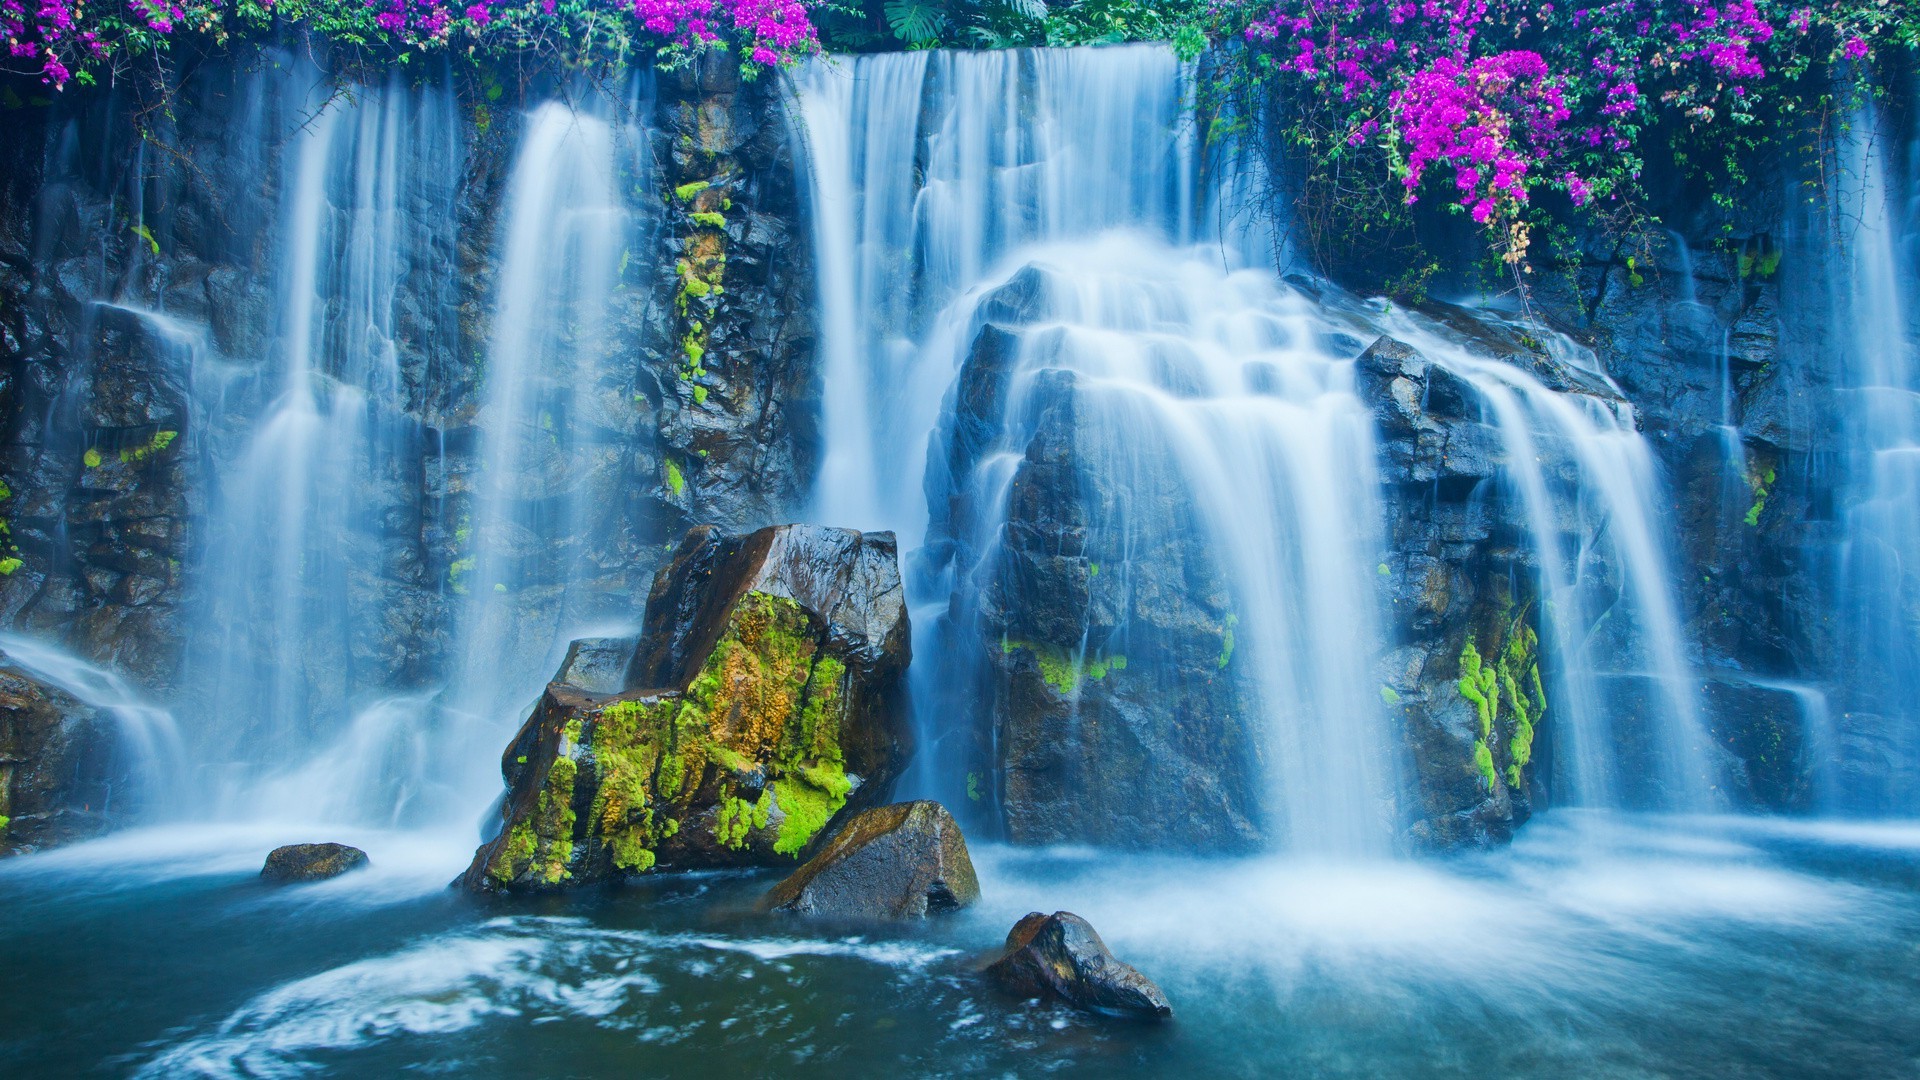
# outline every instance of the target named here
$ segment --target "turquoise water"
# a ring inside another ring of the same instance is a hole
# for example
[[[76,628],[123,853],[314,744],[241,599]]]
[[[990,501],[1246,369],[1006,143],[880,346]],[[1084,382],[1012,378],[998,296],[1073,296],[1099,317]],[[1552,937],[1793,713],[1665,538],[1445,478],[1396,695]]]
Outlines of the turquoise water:
[[[755,913],[752,905],[774,874],[666,875],[632,886],[550,899],[482,902],[444,889],[460,862],[459,837],[341,833],[373,854],[374,871],[317,885],[271,890],[254,877],[273,830],[133,833],[0,867],[0,1049],[11,1075],[234,1076],[453,1074],[500,1076],[925,1075],[1494,1076],[1905,1076],[1920,1069],[1920,825],[1823,825],[1730,819],[1556,817],[1536,823],[1511,852],[1445,863],[1341,864],[1130,857],[1079,850],[980,850],[984,902],[958,917],[924,925],[847,927]],[[997,993],[976,968],[1020,913],[1065,908],[1089,917],[1115,951],[1161,982],[1177,1008],[1164,1026],[1109,1021]]]

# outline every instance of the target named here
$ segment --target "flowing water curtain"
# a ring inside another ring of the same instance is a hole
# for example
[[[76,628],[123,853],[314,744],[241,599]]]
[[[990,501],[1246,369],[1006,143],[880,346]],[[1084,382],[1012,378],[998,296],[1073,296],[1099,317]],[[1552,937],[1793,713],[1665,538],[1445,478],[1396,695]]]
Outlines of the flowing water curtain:
[[[343,775],[304,767],[314,756],[337,757],[339,740],[353,741],[354,713],[404,685],[408,630],[388,625],[398,613],[423,611],[432,586],[404,569],[418,557],[390,535],[395,522],[419,513],[404,493],[404,477],[420,474],[425,446],[401,377],[400,339],[411,336],[413,350],[441,349],[452,325],[397,327],[396,297],[404,290],[419,299],[447,296],[446,267],[430,253],[453,248],[455,199],[465,158],[451,89],[390,84],[340,93],[314,70],[252,73],[244,84],[258,128],[236,134],[276,148],[281,221],[272,234],[279,262],[271,280],[271,329],[259,356],[217,357],[203,381],[203,406],[212,446],[206,552],[193,571],[197,633],[188,652],[188,682],[211,717],[199,752],[217,776],[212,812],[390,820],[419,794],[431,765],[416,739],[404,732],[377,744],[359,743],[368,760]],[[418,340],[437,332],[443,344]]]
[[[915,555],[916,691],[924,750],[908,783],[963,807],[1003,802],[992,764],[1005,755],[1006,693],[979,689],[982,651],[996,671],[1022,656],[1038,657],[1044,698],[1029,730],[1061,735],[1085,797],[1068,806],[1052,791],[1015,796],[1015,815],[1085,821],[1067,840],[1112,839],[1086,810],[1100,801],[1131,802],[1132,827],[1242,847],[1271,839],[1309,850],[1378,850],[1390,831],[1381,807],[1394,770],[1367,675],[1374,600],[1365,576],[1376,544],[1370,430],[1338,360],[1317,352],[1307,314],[1264,279],[1226,277],[1219,256],[1182,249],[1203,234],[1202,204],[1232,220],[1247,194],[1230,189],[1200,193],[1189,72],[1167,49],[1146,47],[1023,54],[919,54],[817,66],[795,78],[811,159],[828,367],[827,458],[815,514],[898,528],[911,552],[932,513],[930,544]],[[1068,603],[1024,575],[1002,538],[1063,525],[1014,506],[1030,442],[1063,437],[1087,465],[1054,493],[1090,534],[1069,572]],[[1193,563],[1192,574],[1215,583],[1200,639],[1134,620],[1144,590],[1171,584],[1147,570],[1156,559]],[[1142,758],[1096,742],[1129,725],[1180,759],[1202,794],[1189,798],[1180,780],[1127,792],[1115,762]],[[1150,685],[1175,695],[1192,675],[1221,715],[1173,716],[1166,697],[1153,718]],[[1003,722],[978,731],[961,702],[983,691]],[[1008,356],[978,356],[982,331],[992,323],[1016,338]],[[1034,821],[1013,821],[1014,833],[1034,837]],[[941,424],[929,461],[926,431]]]
[[[1903,814],[1920,809],[1920,622],[1920,331],[1913,323],[1920,304],[1920,238],[1913,215],[1918,184],[1909,170],[1903,192],[1895,164],[1913,157],[1918,142],[1883,122],[1872,102],[1858,108],[1840,135],[1828,225],[1845,285],[1836,289],[1834,340],[1839,343],[1846,486],[1838,596],[1847,619],[1841,679],[1849,711],[1818,760],[1824,764],[1816,778],[1824,808],[1858,813]]]
[[[1505,497],[1518,499],[1527,526],[1523,542],[1537,571],[1543,643],[1547,652],[1558,803],[1577,806],[1698,811],[1718,808],[1718,765],[1710,747],[1681,623],[1669,546],[1671,523],[1662,512],[1664,483],[1650,446],[1637,429],[1632,409],[1588,352],[1549,332],[1546,341],[1572,384],[1552,387],[1517,364],[1478,353],[1458,336],[1427,319],[1396,311],[1381,327],[1474,385],[1502,446]]]
[[[1025,244],[1127,226],[1181,241],[1190,236],[1195,136],[1182,106],[1191,75],[1165,47],[1130,46],[1121,48],[973,53],[918,52],[811,62],[793,75],[820,266],[820,309],[826,380],[824,464],[812,516],[823,523],[893,528],[913,547],[924,523],[917,515],[927,433],[937,418],[938,398],[953,374],[955,355],[943,346],[927,347],[952,302]]]
[[[450,788],[473,793],[494,784],[494,749],[510,735],[550,675],[569,639],[611,619],[635,619],[645,585],[628,579],[617,551],[639,428],[631,387],[633,343],[621,337],[636,295],[622,280],[646,243],[640,209],[653,193],[644,116],[651,87],[638,77],[617,98],[591,91],[540,104],[527,114],[505,195],[479,414],[479,460],[457,509],[460,551],[450,574],[456,637],[442,732]]]

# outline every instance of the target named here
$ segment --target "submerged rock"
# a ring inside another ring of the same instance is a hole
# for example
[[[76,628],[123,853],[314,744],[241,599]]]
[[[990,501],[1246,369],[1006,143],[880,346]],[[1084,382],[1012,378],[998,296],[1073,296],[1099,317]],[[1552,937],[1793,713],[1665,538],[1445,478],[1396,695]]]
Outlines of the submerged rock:
[[[1049,915],[1034,911],[1020,920],[1008,934],[1005,954],[987,968],[988,975],[1007,990],[1025,996],[1052,996],[1089,1011],[1145,1018],[1170,1018],[1172,1006],[1158,986],[1132,966],[1116,959],[1090,924],[1077,915],[1062,911]]]
[[[627,669],[626,689],[610,696],[555,682],[502,758],[508,789],[501,833],[478,851],[462,882],[474,890],[565,887],[663,867],[684,868],[787,864],[803,858],[830,826],[883,792],[906,756],[909,741],[899,689],[909,652],[908,624],[892,534],[787,525],[733,537],[704,526],[691,531],[653,584],[642,637]]]
[[[364,851],[354,847],[337,843],[287,845],[274,849],[268,856],[260,876],[265,880],[282,883],[307,882],[329,879],[370,865],[368,857]]]
[[[937,802],[922,800],[869,809],[852,818],[816,856],[771,890],[763,903],[769,909],[805,914],[877,918],[911,918],[954,911],[978,901],[980,889],[961,830],[949,812]]]

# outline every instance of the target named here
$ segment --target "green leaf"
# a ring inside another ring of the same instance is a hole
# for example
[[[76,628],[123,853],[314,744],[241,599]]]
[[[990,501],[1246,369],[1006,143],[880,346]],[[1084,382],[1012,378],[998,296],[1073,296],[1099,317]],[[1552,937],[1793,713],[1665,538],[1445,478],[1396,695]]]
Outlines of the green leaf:
[[[923,0],[887,0],[884,9],[885,18],[897,37],[910,45],[925,46],[936,42],[946,20],[936,6]]]

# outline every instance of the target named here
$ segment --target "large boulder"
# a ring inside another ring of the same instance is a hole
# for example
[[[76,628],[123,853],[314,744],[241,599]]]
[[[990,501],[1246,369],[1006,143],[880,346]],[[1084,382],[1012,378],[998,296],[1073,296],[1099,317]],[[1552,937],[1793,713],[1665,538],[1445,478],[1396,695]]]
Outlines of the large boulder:
[[[922,800],[869,809],[852,818],[818,854],[771,890],[763,903],[770,909],[801,914],[867,918],[911,918],[954,911],[978,901],[980,890],[964,837],[950,813],[937,802]]]
[[[279,883],[312,882],[331,878],[369,866],[369,859],[365,852],[357,848],[337,843],[285,845],[269,853],[260,875],[264,880]]]
[[[126,786],[116,747],[117,734],[111,717],[15,666],[0,664],[0,855],[44,848],[99,834],[113,825],[118,808],[114,796]]]
[[[1245,658],[1233,663],[1233,591],[1204,530],[1195,526],[1191,477],[1157,428],[1128,420],[1124,403],[1060,358],[1059,297],[1074,295],[1041,264],[1025,267],[979,300],[977,330],[964,359],[929,471],[929,565],[954,585],[943,628],[942,682],[960,693],[961,737],[943,739],[936,772],[956,779],[950,795],[992,804],[1008,839],[1025,844],[1089,843],[1181,850],[1255,850],[1264,843],[1261,803],[1267,790],[1257,768],[1264,737]]]
[[[480,848],[462,882],[475,890],[561,888],[661,868],[782,865],[803,859],[832,826],[882,796],[910,750],[900,685],[909,656],[909,630],[893,535],[809,526],[785,526],[729,536],[704,526],[691,531],[653,583],[643,631],[621,692],[608,695],[557,682],[550,686],[502,759],[508,789],[500,834]]]
[[[1048,915],[1036,911],[1022,918],[1008,934],[1005,954],[987,968],[988,975],[1004,988],[1021,996],[1057,998],[1079,1008],[1096,1012],[1153,1019],[1171,1017],[1171,1006],[1161,989],[1138,970],[1114,957],[1093,927],[1078,915],[1063,911]]]

